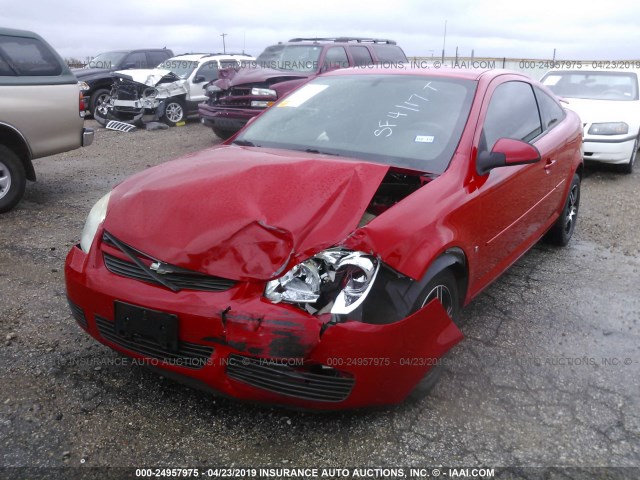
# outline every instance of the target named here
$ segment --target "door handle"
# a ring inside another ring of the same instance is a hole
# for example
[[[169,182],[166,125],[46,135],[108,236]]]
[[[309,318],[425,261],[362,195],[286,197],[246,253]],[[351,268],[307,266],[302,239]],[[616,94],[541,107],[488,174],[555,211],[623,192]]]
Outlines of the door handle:
[[[551,173],[549,171],[554,164],[556,164],[557,160],[553,159],[548,159],[544,167],[545,171],[547,171],[547,173]]]

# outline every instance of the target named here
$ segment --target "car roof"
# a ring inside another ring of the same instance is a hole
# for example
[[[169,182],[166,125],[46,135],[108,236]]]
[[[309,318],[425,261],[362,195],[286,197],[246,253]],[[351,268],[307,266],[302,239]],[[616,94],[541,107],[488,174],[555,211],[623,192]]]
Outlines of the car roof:
[[[232,60],[245,59],[249,60],[254,58],[249,55],[244,53],[238,54],[205,53],[188,53],[174,56],[167,60],[178,59],[188,61],[197,61],[212,58],[220,60]]]
[[[355,73],[360,74],[375,74],[406,75],[417,75],[448,78],[455,78],[472,80],[477,81],[481,78],[485,78],[488,80],[504,75],[518,76],[527,81],[533,81],[533,79],[525,74],[513,71],[500,69],[471,69],[449,68],[445,67],[441,68],[419,69],[391,68],[384,64],[382,65],[368,65],[365,67],[355,67],[335,70],[323,75],[351,75]]]
[[[12,36],[23,37],[33,38],[37,38],[42,39],[39,35],[34,32],[26,30],[12,29],[8,28],[0,27],[0,35]]]
[[[552,69],[547,71],[544,76],[555,73],[577,73],[575,74],[584,73],[632,73],[637,75],[640,74],[640,69],[632,68],[585,68],[581,69],[569,68],[562,68],[558,69]]]
[[[330,44],[339,43],[344,44],[344,43],[367,44],[380,44],[397,45],[394,40],[387,39],[360,37],[334,37],[330,38],[322,37],[315,37],[311,38],[293,38],[286,42],[279,42],[279,44],[291,45],[310,44]]]

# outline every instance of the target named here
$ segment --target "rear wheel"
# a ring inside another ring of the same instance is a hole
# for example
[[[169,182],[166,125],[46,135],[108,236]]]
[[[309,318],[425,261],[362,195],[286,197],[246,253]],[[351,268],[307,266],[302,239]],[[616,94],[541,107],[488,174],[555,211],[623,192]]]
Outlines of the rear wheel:
[[[212,129],[215,135],[217,135],[220,139],[225,140],[229,139],[232,136],[237,132],[226,130],[224,130],[216,127],[212,127]]]
[[[550,243],[560,246],[566,246],[571,238],[573,234],[577,220],[580,198],[580,177],[576,174],[574,174],[567,198],[561,215],[546,235],[545,239]]]
[[[0,213],[6,212],[12,209],[20,200],[24,194],[26,183],[26,176],[24,166],[16,154],[5,146],[0,145]]]
[[[451,319],[458,325],[461,309],[461,305],[458,288],[458,283],[453,273],[450,269],[446,269],[434,276],[426,285],[416,300],[412,309],[412,313],[422,308],[434,299],[438,299]],[[432,367],[418,383],[409,396],[409,401],[416,401],[421,399],[427,395],[435,386],[438,382],[443,372],[443,366],[434,359]]]

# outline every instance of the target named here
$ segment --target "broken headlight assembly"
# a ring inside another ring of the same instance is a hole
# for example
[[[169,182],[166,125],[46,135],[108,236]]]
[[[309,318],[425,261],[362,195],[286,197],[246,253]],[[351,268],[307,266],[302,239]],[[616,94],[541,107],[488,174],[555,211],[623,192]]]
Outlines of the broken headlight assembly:
[[[283,302],[294,304],[313,314],[319,313],[346,314],[353,312],[363,303],[372,287],[380,267],[379,259],[366,253],[338,248],[333,248],[321,252],[294,267],[279,278],[268,282],[264,294],[267,299],[275,303]]]

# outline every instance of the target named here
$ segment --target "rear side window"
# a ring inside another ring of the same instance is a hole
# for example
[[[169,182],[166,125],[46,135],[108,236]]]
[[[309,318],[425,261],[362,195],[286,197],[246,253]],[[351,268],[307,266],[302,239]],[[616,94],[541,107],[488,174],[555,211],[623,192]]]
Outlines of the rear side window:
[[[547,94],[538,88],[534,88],[535,93],[539,108],[542,121],[542,127],[544,131],[548,130],[560,122],[564,118],[565,113],[561,106],[552,98]]]
[[[511,81],[498,86],[494,92],[489,105],[483,129],[485,145],[481,145],[479,149],[491,151],[496,141],[501,138],[510,138],[529,142],[541,134],[542,130],[541,122],[537,104],[532,88],[528,83],[517,81]]]
[[[136,52],[129,54],[126,58],[123,63],[122,68],[127,69],[132,68],[136,69],[140,69],[147,68],[147,63],[146,56],[144,52]]]
[[[147,52],[147,55],[149,60],[148,64],[151,66],[156,66],[160,64],[165,60],[170,57],[169,56],[168,52],[156,51],[149,51],[151,52]]]
[[[0,36],[0,75],[37,76],[59,76],[62,72],[62,67],[57,58],[49,48],[41,41],[35,38],[30,38],[10,36]]]
[[[398,63],[407,62],[407,58],[401,49],[396,45],[384,44],[380,44],[374,43],[372,47],[376,56],[377,56],[378,62],[385,62]]]
[[[330,68],[345,68],[349,67],[349,62],[345,51],[343,47],[332,47],[327,50],[324,62],[323,70]]]
[[[370,53],[366,46],[350,46],[349,48],[354,61],[354,66],[363,66],[370,65],[374,63]]]

